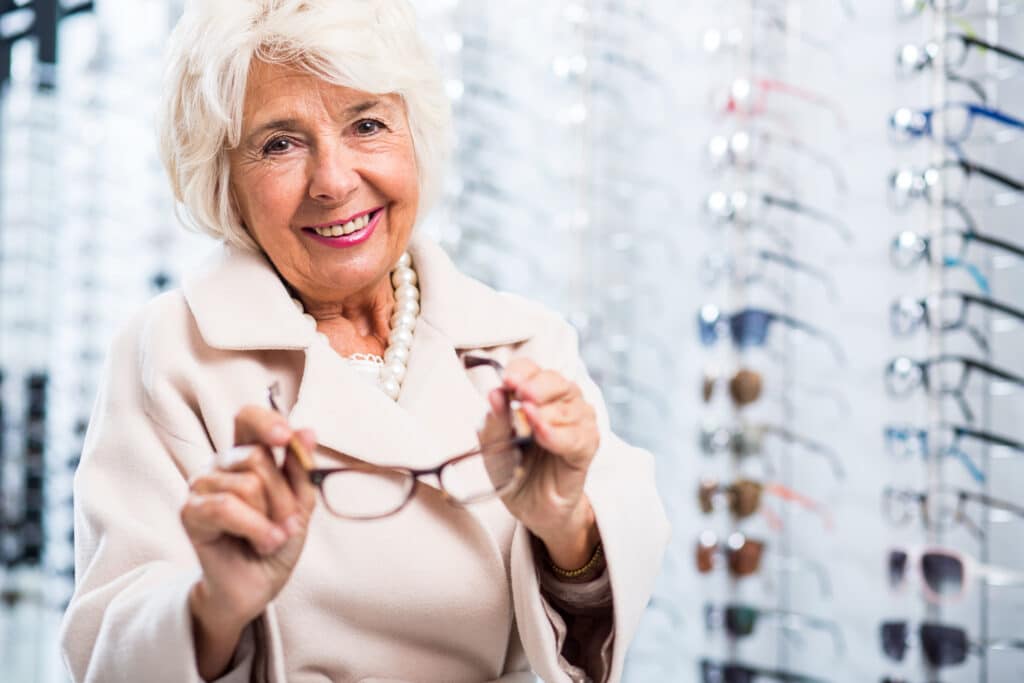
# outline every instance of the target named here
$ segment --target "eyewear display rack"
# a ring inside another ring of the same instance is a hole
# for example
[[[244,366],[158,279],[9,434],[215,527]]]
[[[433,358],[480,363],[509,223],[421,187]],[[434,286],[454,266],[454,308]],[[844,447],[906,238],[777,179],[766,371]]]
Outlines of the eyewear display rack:
[[[1019,375],[1024,368],[1020,363],[1020,321],[988,306],[972,312],[963,298],[953,314],[940,302],[963,293],[1019,308],[1024,272],[1020,261],[955,233],[965,229],[1019,244],[1021,188],[1008,189],[1020,175],[1021,125],[1010,112],[1020,112],[1024,99],[1017,98],[1003,110],[999,101],[1020,82],[1023,63],[1010,67],[999,45],[1018,52],[1024,31],[1024,5],[1006,0],[929,0],[900,4],[903,22],[917,22],[925,41],[918,51],[904,47],[897,59],[903,70],[928,71],[920,79],[929,116],[923,129],[913,120],[914,155],[928,158],[924,171],[914,171],[918,185],[903,188],[902,209],[907,196],[926,199],[923,225],[917,230],[927,241],[925,274],[917,282],[927,288],[924,346],[919,348],[929,359],[966,358]],[[967,549],[981,568],[996,567],[1019,571],[1013,551],[1022,520],[989,507],[990,497],[1019,504],[1020,472],[1013,469],[1015,455],[987,436],[969,447],[960,444],[956,425],[1019,441],[1023,416],[1019,388],[988,374],[973,377],[972,388],[966,365],[955,382],[938,363],[920,371],[927,380],[923,410],[923,470],[915,477],[922,486],[923,547]],[[1019,678],[1019,665],[991,653],[1020,648],[1020,603],[1013,605],[1000,596],[1017,582],[989,579],[985,570],[961,574],[966,600],[927,596],[920,604],[921,620],[967,631],[967,662],[940,662],[924,651],[915,672],[925,681],[938,681],[965,674],[982,683],[999,683]],[[967,490],[982,502],[972,524],[978,525],[972,535],[965,534],[963,497],[952,511],[951,490]],[[923,634],[908,628],[910,654],[927,649]],[[890,193],[901,194],[896,171],[890,179]],[[941,170],[965,162],[969,166],[950,174]],[[967,476],[966,461],[974,462],[975,476]],[[909,243],[905,233],[892,244],[894,254],[899,240]],[[894,332],[898,314],[895,302],[892,311]],[[1005,178],[981,177],[991,170]],[[927,581],[922,563],[920,581]],[[889,122],[896,129],[898,115]]]
[[[811,28],[851,19],[842,3],[734,2],[712,18],[718,23],[702,35],[703,50],[722,67],[714,75],[724,86],[712,92],[714,134],[706,150],[716,174],[704,206],[705,220],[715,232],[701,269],[707,299],[697,316],[700,337],[706,346],[700,451],[712,458],[698,456],[701,472],[715,472],[716,490],[703,481],[699,500],[706,530],[696,540],[698,571],[712,575],[702,581],[701,594],[710,600],[704,617],[708,634],[707,651],[698,654],[698,679],[706,683],[762,677],[766,680],[829,681],[843,666],[845,649],[842,625],[833,618],[828,548],[835,497],[823,502],[844,474],[837,452],[822,443],[829,420],[841,419],[843,400],[840,392],[845,355],[830,333],[835,324],[824,311],[837,312],[834,288],[825,272],[837,237],[850,238],[837,212],[846,190],[841,169],[824,164],[819,150],[841,142],[845,126],[831,98],[808,85],[804,60],[829,56]],[[837,415],[807,405],[817,397],[817,403],[837,408]],[[714,574],[730,577],[722,587]],[[814,378],[830,377],[826,386]]]

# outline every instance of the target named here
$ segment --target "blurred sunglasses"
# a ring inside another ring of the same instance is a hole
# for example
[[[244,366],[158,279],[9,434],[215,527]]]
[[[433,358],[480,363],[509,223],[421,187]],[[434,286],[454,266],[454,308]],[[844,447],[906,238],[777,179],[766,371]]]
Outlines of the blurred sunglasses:
[[[705,305],[699,310],[698,323],[701,343],[708,347],[715,345],[721,336],[728,334],[739,349],[765,346],[772,323],[778,323],[816,338],[828,345],[839,364],[845,363],[845,355],[837,339],[816,327],[785,314],[754,307],[749,307],[731,314],[724,313],[716,305]]]
[[[930,166],[922,170],[902,168],[892,172],[889,179],[889,197],[894,209],[901,210],[908,208],[913,200],[924,199],[934,205],[940,195],[935,188],[941,187],[943,204],[963,205],[966,200],[969,181],[976,176],[982,177],[1008,190],[1006,194],[993,196],[992,201],[998,205],[1012,204],[1018,200],[1017,194],[1024,191],[1024,182],[995,170],[962,158],[948,159],[939,166]]]
[[[1024,586],[1024,572],[979,563],[971,557],[949,549],[932,547],[920,549],[892,549],[888,555],[888,576],[891,589],[901,589],[906,585],[908,571],[916,567],[921,578],[925,599],[935,604],[961,600],[965,594],[967,585],[979,581],[991,586]]]
[[[894,139],[899,142],[906,142],[925,137],[937,139],[937,129],[942,128],[941,141],[953,145],[965,142],[971,135],[975,119],[981,119],[1001,124],[1007,127],[1020,130],[1024,129],[1024,121],[1001,111],[984,106],[961,102],[948,102],[939,107],[924,109],[899,108],[890,116],[889,123]],[[940,125],[935,125],[938,118]]]
[[[716,501],[722,496],[726,499],[731,514],[738,519],[745,519],[760,511],[764,513],[773,528],[781,528],[782,524],[781,519],[774,513],[761,508],[762,494],[769,494],[787,502],[794,503],[820,516],[827,529],[833,528],[831,515],[824,505],[786,486],[776,483],[764,483],[747,479],[738,479],[731,484],[722,484],[714,479],[706,479],[700,482],[698,489],[698,501],[701,511],[705,514],[710,514],[716,509]]]
[[[990,510],[1004,513],[1000,519],[987,510],[984,515],[991,521],[1017,519],[1024,520],[1024,507],[986,495],[956,488],[944,487],[931,491],[918,491],[907,489],[897,489],[888,485],[883,492],[882,504],[884,517],[893,525],[903,526],[911,522],[915,516],[920,517],[923,526],[928,530],[947,531],[958,525],[964,526],[977,539],[985,539],[985,532],[982,526],[969,517],[967,513],[968,503],[976,503]]]
[[[774,207],[806,217],[816,222],[832,227],[839,236],[848,243],[853,241],[853,234],[845,223],[837,217],[788,197],[783,197],[770,193],[750,193],[743,191],[726,192],[722,191],[713,191],[705,199],[705,211],[717,221],[748,225],[760,220],[767,210]]]
[[[764,423],[742,423],[737,427],[728,427],[707,421],[700,428],[699,443],[702,453],[707,456],[713,456],[725,452],[730,452],[737,457],[746,457],[763,454],[765,436],[773,436],[787,443],[797,445],[808,452],[826,457],[836,477],[841,479],[844,475],[844,470],[835,451],[824,444],[802,436],[780,426]],[[767,469],[771,471],[770,465]]]
[[[699,535],[695,555],[696,567],[699,573],[708,574],[717,568],[717,558],[724,555],[730,576],[735,579],[751,576],[759,570],[765,549],[765,542],[751,539],[738,531],[730,534],[723,545],[713,531],[704,531]],[[819,563],[802,557],[784,555],[776,558],[778,571],[806,571],[814,574],[818,580],[822,594],[826,596],[831,595],[831,587],[826,568]]]
[[[885,374],[887,390],[892,397],[906,397],[917,388],[954,398],[965,420],[970,423],[974,422],[975,416],[966,398],[965,394],[972,370],[996,380],[1024,388],[1024,378],[986,363],[963,356],[948,354],[939,355],[919,362],[904,356],[898,357],[888,363]]]
[[[931,437],[928,429],[914,428],[907,426],[888,426],[885,430],[885,437],[888,453],[894,457],[910,457],[916,454],[925,458],[931,455],[953,457],[959,460],[975,480],[982,484],[986,479],[981,470],[960,446],[960,441],[965,438],[971,438],[984,443],[1017,451],[1024,454],[1024,443],[991,433],[964,426],[942,423]],[[930,449],[933,444],[935,449]]]
[[[734,405],[738,407],[743,407],[755,402],[761,396],[763,383],[762,377],[759,372],[745,368],[740,368],[727,381],[728,393]],[[702,398],[705,403],[709,403],[715,394],[716,388],[725,378],[721,378],[712,373],[705,372],[702,384]]]
[[[717,662],[703,657],[700,661],[701,683],[753,683],[758,680],[766,678],[787,683],[827,683],[822,679],[806,676],[784,670],[757,667],[731,662]]]
[[[835,302],[838,298],[838,292],[834,281],[828,272],[809,263],[795,259],[783,253],[765,249],[748,249],[731,256],[716,253],[705,256],[701,265],[701,279],[707,287],[715,287],[725,276],[737,284],[743,286],[762,284],[779,296],[780,300],[788,302],[791,297],[782,284],[765,276],[764,271],[766,265],[774,265],[790,271],[808,276],[819,282],[824,288],[829,298]]]
[[[975,326],[968,322],[968,309],[972,305],[1013,318],[1019,323],[1024,322],[1024,311],[1012,307],[988,298],[957,291],[947,290],[924,298],[901,297],[893,302],[890,309],[890,325],[894,336],[909,336],[921,327],[938,332],[950,332],[960,330],[967,332],[985,354],[989,352],[989,343],[987,337]]]
[[[970,641],[962,628],[930,622],[926,622],[919,625],[918,636],[927,662],[934,668],[960,665],[966,661],[968,654],[979,654],[990,649],[1024,649],[1024,640],[1010,639],[993,639],[980,642]],[[886,656],[895,661],[903,661],[910,644],[909,627],[907,621],[889,621],[882,624],[880,630],[882,649]]]
[[[840,654],[845,651],[845,643],[840,629],[837,623],[831,620],[817,618],[793,611],[775,608],[760,608],[745,604],[731,603],[719,607],[709,603],[704,608],[705,629],[710,632],[722,628],[732,639],[739,639],[751,636],[754,632],[758,623],[765,619],[775,620],[782,629],[794,632],[805,629],[810,629],[826,631],[831,635],[836,652]]]

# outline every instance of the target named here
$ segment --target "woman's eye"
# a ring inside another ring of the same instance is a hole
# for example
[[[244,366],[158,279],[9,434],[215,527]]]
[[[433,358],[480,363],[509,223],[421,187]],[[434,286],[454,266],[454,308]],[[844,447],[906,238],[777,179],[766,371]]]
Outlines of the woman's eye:
[[[364,119],[356,123],[355,128],[357,135],[364,136],[372,135],[384,129],[384,125],[379,121],[372,119]]]
[[[291,143],[287,138],[279,138],[272,140],[265,145],[263,149],[264,154],[277,154],[288,151],[290,149]]]

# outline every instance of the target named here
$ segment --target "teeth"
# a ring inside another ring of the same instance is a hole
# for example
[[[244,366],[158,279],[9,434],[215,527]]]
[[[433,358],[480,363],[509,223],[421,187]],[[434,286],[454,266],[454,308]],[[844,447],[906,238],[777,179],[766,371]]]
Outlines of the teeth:
[[[350,234],[363,229],[367,226],[370,221],[370,215],[367,214],[341,225],[341,224],[327,227],[314,229],[317,234],[324,237],[336,237]]]

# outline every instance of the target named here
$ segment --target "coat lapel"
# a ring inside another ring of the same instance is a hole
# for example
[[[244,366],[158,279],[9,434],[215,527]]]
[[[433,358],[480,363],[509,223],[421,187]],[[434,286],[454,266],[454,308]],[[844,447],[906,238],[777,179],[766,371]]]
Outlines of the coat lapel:
[[[500,294],[458,272],[441,248],[417,234],[409,247],[421,283],[421,317],[414,336],[407,372],[397,404],[361,377],[332,348],[318,340],[314,330],[292,303],[287,290],[266,256],[224,245],[184,282],[184,293],[203,339],[212,347],[230,350],[302,350],[305,354],[305,366],[288,419],[294,424],[313,428],[321,446],[375,464],[427,468],[476,445],[475,431],[487,410],[486,401],[467,376],[458,355],[459,351],[515,343],[529,339],[536,322],[518,298]]]

